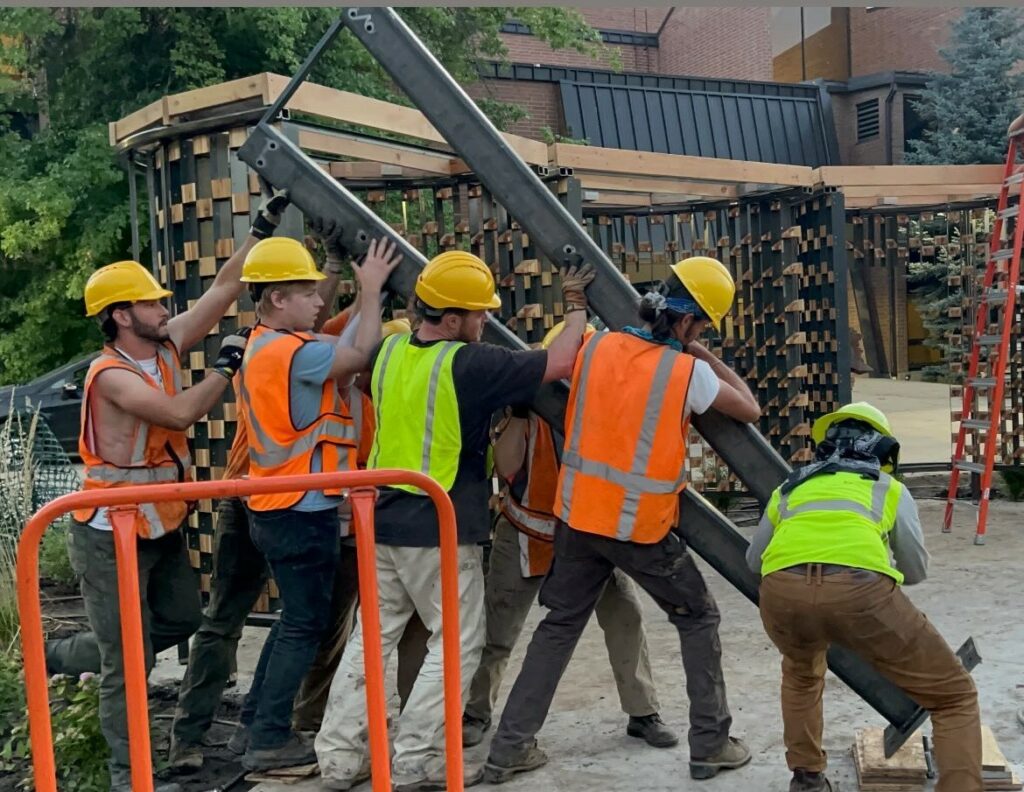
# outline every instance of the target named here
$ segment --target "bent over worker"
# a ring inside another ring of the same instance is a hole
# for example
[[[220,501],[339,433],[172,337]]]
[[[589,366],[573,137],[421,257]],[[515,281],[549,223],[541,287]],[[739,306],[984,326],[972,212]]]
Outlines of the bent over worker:
[[[844,646],[870,662],[932,714],[935,755],[939,772],[937,792],[980,792],[982,788],[982,740],[977,694],[972,678],[940,634],[902,592],[901,584],[914,584],[925,580],[928,560],[916,505],[907,488],[893,477],[898,461],[899,445],[883,412],[861,401],[816,420],[811,435],[817,445],[815,461],[794,473],[773,493],[746,556],[751,570],[761,574],[760,611],[766,632],[782,654],[782,707],[787,764],[793,773],[790,792],[829,792],[833,788],[825,775],[826,755],[821,746],[823,726],[822,704],[827,650],[832,642]]]
[[[486,641],[471,687],[463,721],[463,744],[470,747],[481,742],[490,723],[498,692],[510,656],[552,560],[554,531],[558,520],[553,514],[559,463],[554,433],[548,424],[525,405],[514,405],[494,444],[495,472],[510,485],[502,497],[500,514],[496,522],[485,585]],[[627,733],[655,747],[671,747],[679,743],[676,734],[662,722],[650,664],[641,606],[631,579],[615,569],[594,609],[603,632],[622,708],[628,716]],[[546,349],[566,326],[561,321],[546,334],[541,346]],[[596,330],[589,324],[584,339]]]
[[[162,301],[170,295],[141,264],[125,260],[96,270],[87,282],[84,293],[87,315],[99,318],[105,341],[103,352],[90,366],[84,387],[79,452],[85,464],[85,490],[189,480],[191,463],[186,430],[218,401],[241,363],[245,337],[228,335],[211,370],[190,388],[183,391],[179,357],[204,338],[242,293],[239,278],[245,257],[259,239],[272,235],[288,202],[283,192],[266,197],[246,241],[225,263],[209,288],[189,310],[171,317]],[[116,562],[110,513],[105,508],[76,510],[69,538],[69,556],[79,579],[91,632],[47,644],[47,665],[52,672],[100,668],[100,725],[110,750],[111,790],[130,792],[131,784]],[[185,641],[198,627],[200,616],[198,580],[190,565],[182,532],[189,505],[179,501],[140,505],[135,516],[146,667],[151,670],[156,653]],[[177,784],[157,785],[166,792],[178,789]]]
[[[585,288],[594,276],[589,265],[563,272],[562,289],[568,313],[566,332],[547,350],[515,352],[480,342],[488,311],[500,307],[492,273],[482,260],[464,251],[448,251],[437,256],[422,270],[415,287],[415,308],[423,322],[412,335],[392,335],[376,353],[370,385],[378,426],[368,468],[417,470],[436,479],[452,498],[458,526],[459,577],[458,581],[462,695],[464,700],[484,642],[484,592],[481,543],[490,538],[489,481],[485,462],[492,413],[512,403],[532,400],[541,384],[568,376],[585,327]],[[433,501],[414,487],[383,487],[376,511],[376,559],[383,657],[386,663],[414,611],[430,632],[427,654],[398,723],[393,760],[395,792],[446,789],[443,736],[444,730],[439,529]],[[369,776],[363,633],[358,628],[348,643],[333,682],[324,722],[315,744],[324,784],[331,789],[347,790]],[[480,782],[482,771],[466,773],[466,786]]]
[[[356,435],[351,415],[342,403],[337,387],[366,367],[370,352],[380,341],[380,293],[387,278],[400,261],[393,244],[373,239],[361,266],[353,262],[353,272],[360,283],[359,322],[352,347],[310,333],[324,305],[316,284],[323,279],[306,247],[293,239],[269,239],[255,246],[246,258],[242,281],[251,284],[258,317],[241,370],[239,396],[249,436],[250,478],[257,478],[356,469]],[[314,762],[313,747],[291,730],[294,697],[316,654],[329,623],[332,588],[340,551],[340,488],[320,491],[253,494],[249,500],[251,538],[270,566],[281,597],[282,613],[266,640],[243,708],[242,725],[248,729],[248,746],[241,761],[246,770],[261,770]]]
[[[712,258],[696,257],[678,262],[658,291],[645,294],[639,310],[644,327],[594,334],[584,345],[574,367],[566,420],[566,439],[554,509],[560,520],[555,535],[553,565],[540,590],[540,603],[550,610],[535,632],[493,740],[485,768],[489,783],[507,782],[514,774],[540,768],[548,759],[535,742],[559,682],[593,610],[615,568],[621,569],[652,596],[679,632],[690,707],[690,776],[701,780],[749,762],[750,752],[742,742],[729,736],[731,722],[721,664],[718,608],[680,537],[672,530],[679,518],[679,495],[686,484],[686,444],[690,415],[714,408],[741,421],[758,419],[761,410],[741,379],[696,340],[709,324],[717,327],[733,302],[735,285],[726,267]]]

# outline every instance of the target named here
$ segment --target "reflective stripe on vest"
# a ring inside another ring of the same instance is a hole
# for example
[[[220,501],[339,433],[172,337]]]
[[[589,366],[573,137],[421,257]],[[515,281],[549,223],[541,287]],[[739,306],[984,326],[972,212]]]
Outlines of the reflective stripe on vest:
[[[461,431],[452,373],[454,354],[464,343],[453,341],[441,342],[425,346],[412,346],[410,334],[391,335],[383,342],[371,379],[376,419],[376,431],[368,469],[392,468],[418,471],[435,479],[447,490],[451,489],[457,474],[461,447]],[[394,485],[400,489],[416,494],[423,494],[417,487]]]
[[[189,481],[192,462],[185,432],[156,426],[144,421],[137,421],[128,465],[118,465],[100,458],[89,440],[96,436],[101,428],[94,425],[92,410],[92,388],[96,377],[105,370],[115,368],[130,371],[142,377],[149,386],[159,390],[162,386],[136,361],[112,348],[107,348],[90,366],[86,379],[82,403],[79,453],[85,465],[84,490],[131,485]],[[171,502],[138,504],[135,525],[137,534],[144,538],[157,538],[179,528],[188,514],[188,505],[184,500]],[[156,347],[156,356],[164,393],[173,397],[181,392],[181,370],[176,354],[169,342]],[[72,514],[78,522],[87,523],[94,518],[97,508],[76,509]]]
[[[243,360],[238,386],[239,407],[244,414],[248,435],[251,478],[303,474],[313,472],[315,456],[319,449],[322,471],[355,470],[356,431],[338,392],[336,381],[328,378],[321,384],[319,414],[310,425],[299,429],[294,425],[291,414],[291,368],[295,356],[304,345],[316,341],[311,334],[275,330],[258,324],[250,337]],[[303,492],[251,495],[248,506],[256,512],[290,508],[302,500]],[[323,490],[326,495],[340,495],[340,489]]]
[[[573,384],[574,405],[567,446],[562,458],[560,486],[561,518],[576,529],[610,535],[621,541],[660,541],[669,528],[663,526],[652,532],[639,522],[641,500],[646,496],[664,496],[674,498],[686,485],[684,408],[686,390],[692,370],[692,359],[677,370],[684,356],[668,347],[662,346],[655,347],[658,357],[650,383],[643,397],[643,409],[640,428],[634,444],[629,470],[624,470],[606,462],[585,458],[582,453],[582,438],[587,407],[593,388],[602,387],[592,381],[592,369],[600,351],[611,343],[621,345],[622,334],[596,334],[584,346],[579,364],[579,373]],[[617,523],[613,531],[589,529],[573,517],[573,500],[580,475],[590,476],[622,489],[623,496]],[[680,433],[677,451],[683,454],[669,466],[677,466],[678,471],[672,478],[657,478],[650,474],[656,436],[664,420],[672,421]],[[685,377],[681,401],[676,397],[679,409],[671,414],[666,412],[664,405],[673,377]],[[622,405],[623,410],[636,409],[627,398]],[[677,504],[667,502],[668,510],[677,510]],[[609,436],[608,443],[621,441]],[[652,345],[636,338],[636,343]]]
[[[762,555],[762,574],[767,575],[779,570],[805,563],[823,563],[869,570],[890,576],[900,584],[904,577],[891,565],[887,538],[894,525],[903,486],[897,481],[883,472],[877,481],[850,471],[812,476],[785,495],[776,489],[766,508],[766,516],[774,527],[773,538]]]
[[[552,541],[557,518],[553,515],[559,464],[550,427],[536,414],[530,413],[527,422],[527,445],[523,468],[512,483],[502,502],[502,511],[512,524],[521,531],[544,541]]]

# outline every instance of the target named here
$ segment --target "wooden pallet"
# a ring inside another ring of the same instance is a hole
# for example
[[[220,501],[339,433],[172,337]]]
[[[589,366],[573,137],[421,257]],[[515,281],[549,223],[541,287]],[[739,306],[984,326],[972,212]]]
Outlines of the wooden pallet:
[[[1009,790],[1020,790],[1024,788],[1019,777],[1015,774],[1008,764],[990,727],[982,725],[983,751],[982,763],[984,786],[986,790],[998,791]]]
[[[886,758],[884,748],[884,733],[882,728],[866,728],[856,732],[853,753],[860,789],[864,792],[918,792],[923,789],[928,775],[923,744],[919,735],[915,734],[892,757]]]

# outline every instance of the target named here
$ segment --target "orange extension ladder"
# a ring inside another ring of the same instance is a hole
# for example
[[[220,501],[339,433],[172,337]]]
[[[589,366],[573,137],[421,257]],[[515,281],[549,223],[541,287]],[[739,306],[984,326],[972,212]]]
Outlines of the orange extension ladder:
[[[961,472],[977,475],[980,481],[980,496],[978,500],[975,545],[984,544],[992,480],[1000,438],[1006,373],[1015,307],[1019,292],[1022,240],[1024,225],[1020,217],[1022,183],[1024,179],[1024,166],[1016,163],[1024,145],[1024,129],[1011,130],[1003,178],[984,279],[976,307],[974,333],[971,342],[968,373],[963,386],[963,400],[957,438],[952,458],[951,473],[943,526],[943,532],[950,532]],[[964,456],[968,433],[972,433],[973,446],[982,448],[983,462],[967,461]]]
[[[350,489],[359,567],[360,619],[364,635],[369,741],[373,792],[391,792],[391,782],[375,556],[374,510],[376,487],[395,484],[412,485],[424,491],[433,501],[438,512],[440,535],[443,657],[447,786],[453,792],[463,792],[462,712],[460,662],[457,536],[454,509],[446,492],[436,481],[419,473],[400,470],[375,470],[245,479],[118,487],[69,494],[44,505],[29,521],[19,541],[16,570],[35,790],[39,792],[57,792],[39,586],[39,546],[43,534],[51,522],[76,508],[110,507],[116,554],[124,658],[132,784],[133,792],[153,792],[151,752],[134,515],[139,503],[238,497],[256,494],[339,488]]]

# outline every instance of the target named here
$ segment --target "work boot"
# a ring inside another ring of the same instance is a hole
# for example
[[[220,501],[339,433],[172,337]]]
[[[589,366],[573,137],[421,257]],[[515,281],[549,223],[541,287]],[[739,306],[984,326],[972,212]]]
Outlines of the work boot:
[[[441,778],[426,777],[412,781],[400,781],[396,779],[393,788],[393,792],[440,792],[447,789],[447,779],[442,770]],[[467,788],[480,784],[484,779],[485,771],[481,765],[471,770],[467,767],[464,771],[463,787]]]
[[[644,716],[630,716],[626,731],[629,736],[640,738],[644,740],[653,747],[660,748],[674,747],[680,741],[674,731],[665,724],[658,713]]]
[[[829,781],[823,772],[813,772],[801,769],[795,769],[793,772],[793,777],[790,783],[789,792],[832,792],[832,787]]]
[[[495,754],[493,748],[484,767],[484,780],[489,784],[498,784],[510,781],[516,774],[534,770],[546,764],[548,760],[547,754],[537,746],[536,739],[516,749],[511,749],[501,754]]]
[[[241,756],[247,751],[249,742],[249,728],[242,724],[238,724],[232,734],[225,747],[232,753]]]
[[[463,737],[463,747],[469,747],[476,746],[482,742],[486,733],[490,727],[491,723],[490,719],[482,720],[469,715],[464,715],[462,723]]]
[[[204,760],[203,749],[201,745],[190,743],[181,743],[172,735],[170,741],[168,760],[170,767],[177,772],[195,772],[202,768]]]
[[[273,748],[255,749],[250,745],[247,749],[241,761],[243,768],[250,771],[259,771],[298,766],[316,763],[317,760],[313,745],[293,734],[283,745]]]
[[[739,739],[730,737],[725,745],[714,756],[698,758],[691,756],[690,763],[690,776],[696,780],[705,780],[715,777],[721,770],[740,768],[750,761],[751,755],[747,746]]]
[[[120,765],[110,767],[111,781],[110,792],[132,792],[131,775],[129,767]],[[158,782],[154,776],[153,785],[154,792],[182,792],[182,788],[179,784]]]

